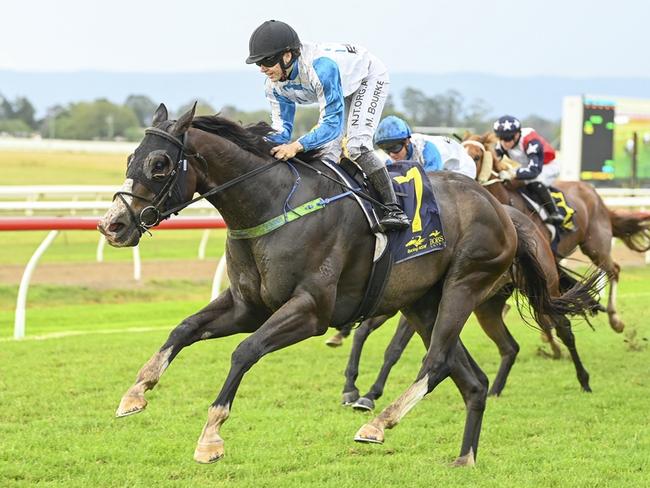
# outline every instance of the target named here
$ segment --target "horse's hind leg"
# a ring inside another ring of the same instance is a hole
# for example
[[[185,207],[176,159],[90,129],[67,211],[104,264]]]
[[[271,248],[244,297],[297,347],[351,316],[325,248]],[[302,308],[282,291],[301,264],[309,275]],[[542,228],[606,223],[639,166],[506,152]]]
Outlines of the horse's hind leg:
[[[608,234],[605,229],[592,229],[599,224],[595,224],[590,227],[588,238],[579,245],[583,253],[589,257],[594,264],[607,274],[610,284],[609,289],[607,309],[610,327],[616,332],[621,333],[624,329],[624,324],[618,313],[616,305],[617,292],[620,270],[620,266],[611,258],[611,239],[612,241],[611,228]]]
[[[481,326],[490,339],[497,345],[501,359],[500,365],[496,376],[488,394],[496,396],[500,395],[505,386],[510,371],[514,363],[520,348],[517,342],[512,336],[503,320],[503,310],[509,294],[499,293],[484,302],[477,307],[474,312]]]
[[[355,331],[353,338],[353,343],[347,365],[345,371],[345,383],[342,396],[342,404],[346,406],[354,404],[360,397],[358,388],[355,383],[358,376],[358,372],[361,354],[364,344],[371,332],[378,328],[390,318],[390,315],[385,315],[364,320]]]
[[[350,335],[352,328],[353,324],[349,324],[344,326],[333,335],[326,340],[325,344],[330,347],[334,348],[342,346],[344,339]]]
[[[427,336],[431,323],[435,320],[427,353],[414,383],[394,402],[387,407],[370,422],[361,427],[354,438],[359,442],[383,443],[384,430],[392,428],[426,395],[430,392],[452,372],[456,359],[455,354],[463,348],[457,348],[460,332],[476,304],[477,298],[488,288],[486,280],[495,281],[496,277],[492,273],[468,272],[463,273],[449,272],[450,279],[444,283],[439,307],[428,305],[421,300],[417,304],[403,310],[405,316],[423,338]],[[476,419],[474,415],[467,420],[473,424],[469,431],[480,431],[480,422],[476,425]],[[464,276],[460,281],[454,281],[454,276]],[[478,432],[472,438],[478,440]],[[461,457],[469,454],[463,451]],[[496,276],[502,275],[502,269]]]
[[[571,327],[570,321],[567,318],[563,317],[556,325],[556,333],[568,349],[575,367],[578,380],[581,386],[583,391],[588,392],[592,391],[589,384],[589,375],[587,371],[584,367],[579,356],[575,343],[575,339]]]
[[[264,319],[257,317],[241,305],[237,306],[234,302],[229,289],[219,295],[213,302],[197,313],[183,320],[180,325],[173,329],[165,343],[141,368],[134,383],[123,396],[116,412],[117,418],[138,413],[146,408],[147,404],[144,393],[154,387],[171,362],[184,347],[203,339],[222,337],[234,334],[254,330]]]
[[[460,391],[466,406],[466,420],[460,454],[453,464],[455,466],[471,466],[475,464],[483,415],[485,410],[488,387],[488,378],[473,359],[460,340],[459,340],[450,376]]]
[[[385,385],[389,374],[392,368],[396,363],[413,336],[415,332],[414,328],[410,325],[404,316],[401,316],[399,323],[394,335],[385,352],[383,365],[375,382],[367,393],[356,401],[352,407],[358,410],[373,410],[375,405],[374,401],[381,397]]]

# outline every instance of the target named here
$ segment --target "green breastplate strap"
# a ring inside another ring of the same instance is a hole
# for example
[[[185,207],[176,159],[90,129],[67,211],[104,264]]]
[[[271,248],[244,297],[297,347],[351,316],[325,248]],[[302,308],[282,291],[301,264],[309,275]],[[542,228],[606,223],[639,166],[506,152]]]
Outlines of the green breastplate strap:
[[[306,215],[322,209],[334,199],[325,199],[319,197],[300,206],[256,226],[244,229],[228,229],[228,235],[230,239],[247,239],[259,237],[269,233],[279,228],[288,223],[296,220]]]

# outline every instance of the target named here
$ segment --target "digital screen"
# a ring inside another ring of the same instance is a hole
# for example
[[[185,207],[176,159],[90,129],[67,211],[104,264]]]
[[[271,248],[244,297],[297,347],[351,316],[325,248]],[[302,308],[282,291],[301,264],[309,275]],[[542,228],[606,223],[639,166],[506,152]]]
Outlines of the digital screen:
[[[615,164],[613,159],[614,153],[615,104],[609,102],[602,102],[590,103],[586,100],[583,106],[582,149],[581,180],[610,180],[615,178]]]

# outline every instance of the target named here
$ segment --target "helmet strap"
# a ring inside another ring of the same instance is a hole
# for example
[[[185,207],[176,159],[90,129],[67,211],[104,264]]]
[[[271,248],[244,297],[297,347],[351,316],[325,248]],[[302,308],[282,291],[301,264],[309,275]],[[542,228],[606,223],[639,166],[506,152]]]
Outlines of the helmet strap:
[[[286,81],[288,78],[288,74],[287,70],[291,67],[294,62],[296,58],[295,54],[292,49],[290,51],[291,57],[290,61],[286,64],[284,62],[284,56],[281,57],[279,63],[282,70],[282,75],[280,79],[280,81]]]

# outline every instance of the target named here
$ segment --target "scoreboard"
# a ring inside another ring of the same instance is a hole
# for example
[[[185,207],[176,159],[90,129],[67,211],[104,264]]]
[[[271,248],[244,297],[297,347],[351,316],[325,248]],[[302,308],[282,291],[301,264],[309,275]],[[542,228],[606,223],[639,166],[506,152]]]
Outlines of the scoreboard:
[[[583,107],[582,150],[581,179],[592,180],[610,180],[614,178],[614,137],[613,133],[614,127],[615,105],[609,102],[594,100],[585,100]]]
[[[631,99],[584,95],[564,98],[563,105],[561,153],[561,180],[587,180],[598,186],[650,186],[650,100]]]

